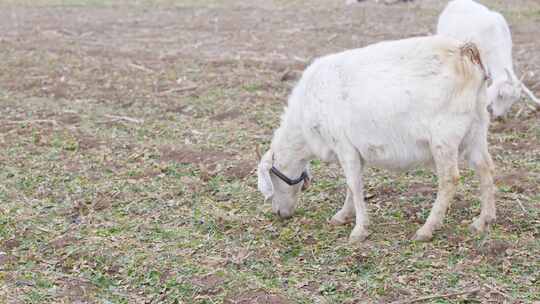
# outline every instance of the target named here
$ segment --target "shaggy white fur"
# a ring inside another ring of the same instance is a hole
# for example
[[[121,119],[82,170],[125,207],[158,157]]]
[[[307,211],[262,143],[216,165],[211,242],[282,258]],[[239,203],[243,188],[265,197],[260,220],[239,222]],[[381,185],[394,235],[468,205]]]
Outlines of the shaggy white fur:
[[[440,226],[449,203],[454,194],[458,178],[458,157],[462,154],[477,171],[481,179],[482,209],[480,216],[473,224],[475,229],[482,231],[487,223],[495,219],[494,188],[492,178],[493,165],[487,149],[487,132],[489,121],[486,92],[486,74],[476,47],[447,37],[433,36],[385,42],[320,58],[307,68],[291,95],[280,126],[276,131],[269,150],[264,154],[258,168],[258,186],[266,199],[272,199],[273,211],[284,218],[292,215],[301,184],[289,186],[269,171],[273,165],[291,179],[297,178],[307,169],[309,160],[317,158],[327,161],[339,161],[347,179],[348,193],[345,205],[330,221],[335,224],[343,224],[356,217],[356,225],[350,236],[352,242],[366,239],[368,219],[363,192],[362,169],[366,166],[375,166],[389,169],[402,170],[419,166],[435,166],[439,181],[439,192],[429,218],[415,236],[420,240],[430,239],[434,230]]]

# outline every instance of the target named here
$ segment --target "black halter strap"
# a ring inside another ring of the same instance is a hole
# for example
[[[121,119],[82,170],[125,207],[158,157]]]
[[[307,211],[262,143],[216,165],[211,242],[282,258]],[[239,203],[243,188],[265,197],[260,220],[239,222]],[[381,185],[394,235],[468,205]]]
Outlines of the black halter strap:
[[[279,171],[276,167],[272,166],[270,172],[274,173],[275,175],[290,186],[296,185],[297,184],[303,181],[308,178],[308,175],[306,171],[303,171],[300,177],[296,179],[292,180]]]

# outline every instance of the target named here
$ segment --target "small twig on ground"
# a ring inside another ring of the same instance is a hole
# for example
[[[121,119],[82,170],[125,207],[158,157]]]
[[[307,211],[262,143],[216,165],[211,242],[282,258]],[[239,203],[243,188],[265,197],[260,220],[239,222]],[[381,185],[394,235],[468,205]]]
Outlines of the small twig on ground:
[[[46,233],[51,233],[51,232],[50,230],[43,227],[40,227],[38,226],[34,228],[36,228],[36,229]]]
[[[111,115],[106,114],[105,117],[113,119],[113,121],[120,120],[121,120],[134,123],[141,124],[145,121],[141,120],[125,116],[121,116]]]
[[[309,62],[309,59],[297,56],[293,56],[293,59],[297,61],[299,61],[303,63],[305,63]]]
[[[46,75],[35,75],[33,76],[31,75],[26,78],[36,80],[46,79],[50,76]]]
[[[520,200],[518,199],[515,200],[519,203],[518,204],[524,213],[527,213],[527,211]]]
[[[45,123],[49,123],[55,125],[57,125],[58,124],[56,120],[23,120],[19,121],[5,121],[6,124],[22,124]]]
[[[193,85],[195,86],[191,86],[180,88],[174,88],[161,92],[158,93],[159,96],[168,95],[166,94],[175,93],[179,93],[194,90],[198,88],[198,86]]]
[[[514,118],[516,119],[520,117],[523,112],[525,108],[525,106],[523,105],[521,105],[520,108],[516,114]]]
[[[290,79],[290,74],[291,70],[288,68],[287,67],[283,73],[282,73],[280,77],[280,81],[286,81]]]
[[[336,34],[334,34],[330,36],[327,40],[327,42],[330,42],[339,36]]]
[[[154,73],[155,71],[152,70],[143,66],[132,63],[127,64],[129,65],[129,66],[142,71],[150,73]]]
[[[95,33],[91,31],[87,31],[89,32],[85,32],[79,35],[79,38],[83,38],[91,35]]]
[[[142,155],[143,157],[145,153],[144,151],[139,153],[134,153],[129,156],[128,156],[127,160],[135,160],[141,157]]]
[[[466,291],[451,293],[447,294],[443,294],[428,296],[408,300],[391,302],[391,304],[404,304],[420,302],[428,300],[443,298],[449,298],[457,296],[462,295],[477,293],[481,289],[479,288],[475,288],[470,290]]]
[[[62,34],[70,36],[78,36],[77,33],[74,32],[67,29],[61,29],[58,31]]]

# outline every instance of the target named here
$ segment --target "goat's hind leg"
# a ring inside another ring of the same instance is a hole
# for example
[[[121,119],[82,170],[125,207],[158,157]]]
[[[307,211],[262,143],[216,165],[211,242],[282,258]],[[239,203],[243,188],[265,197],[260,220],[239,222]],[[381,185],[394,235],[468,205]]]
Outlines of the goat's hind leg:
[[[487,148],[487,144],[483,144],[479,147],[474,149],[468,157],[469,164],[476,172],[480,180],[480,189],[481,211],[479,217],[475,218],[470,227],[474,232],[480,233],[484,232],[489,223],[493,222],[496,217],[495,194],[495,187],[493,181],[493,175],[494,167],[493,162]]]
[[[433,232],[441,227],[448,207],[455,194],[459,178],[458,163],[458,153],[457,149],[448,146],[440,145],[435,145],[432,149],[433,156],[436,167],[438,179],[438,190],[435,202],[425,223],[416,233],[415,240],[424,241],[432,240]]]

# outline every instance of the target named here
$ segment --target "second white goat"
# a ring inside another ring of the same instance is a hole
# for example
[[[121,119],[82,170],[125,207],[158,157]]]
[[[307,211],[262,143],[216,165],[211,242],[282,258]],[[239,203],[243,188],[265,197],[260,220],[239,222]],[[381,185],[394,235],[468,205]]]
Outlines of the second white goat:
[[[437,34],[452,37],[465,42],[469,41],[475,43],[479,49],[482,57],[492,79],[492,83],[488,88],[488,95],[489,111],[496,117],[504,115],[515,102],[520,99],[522,89],[536,104],[540,105],[540,101],[532,93],[516,76],[514,72],[512,58],[512,40],[509,27],[504,17],[500,14],[472,0],[451,0],[439,17],[437,28]]]

